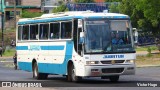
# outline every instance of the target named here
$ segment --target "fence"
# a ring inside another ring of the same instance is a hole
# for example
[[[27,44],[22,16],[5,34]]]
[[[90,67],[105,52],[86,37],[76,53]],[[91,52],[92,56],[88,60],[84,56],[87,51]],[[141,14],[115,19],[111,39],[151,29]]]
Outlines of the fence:
[[[68,3],[66,4],[70,12],[71,11],[83,11],[90,10],[96,12],[103,12],[103,10],[109,10],[109,6],[112,4],[110,3]],[[111,3],[113,4],[118,4],[118,2],[113,2],[115,3]]]

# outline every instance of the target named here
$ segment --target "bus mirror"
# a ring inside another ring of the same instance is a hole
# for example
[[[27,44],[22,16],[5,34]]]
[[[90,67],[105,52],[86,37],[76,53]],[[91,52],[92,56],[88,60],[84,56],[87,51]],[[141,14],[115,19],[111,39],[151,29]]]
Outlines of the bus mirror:
[[[80,38],[84,38],[84,32],[80,32]]]
[[[133,30],[133,38],[136,45],[138,42],[138,32],[136,28],[131,29]]]
[[[80,32],[80,38],[79,42],[80,44],[84,43],[84,32]]]

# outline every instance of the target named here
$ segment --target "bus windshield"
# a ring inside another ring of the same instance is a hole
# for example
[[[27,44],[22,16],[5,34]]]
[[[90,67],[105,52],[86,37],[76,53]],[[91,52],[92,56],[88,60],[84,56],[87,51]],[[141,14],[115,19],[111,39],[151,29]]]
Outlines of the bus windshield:
[[[118,53],[129,52],[133,52],[134,50],[133,45],[133,41],[131,37],[131,30],[130,25],[128,20],[89,20],[85,21],[85,30],[86,34],[85,39],[85,53],[97,53],[101,52]]]

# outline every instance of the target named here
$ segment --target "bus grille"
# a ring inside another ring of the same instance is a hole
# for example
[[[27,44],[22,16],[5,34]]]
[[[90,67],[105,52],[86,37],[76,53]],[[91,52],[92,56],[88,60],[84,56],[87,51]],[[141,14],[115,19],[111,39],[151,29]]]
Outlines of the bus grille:
[[[101,61],[102,64],[113,64],[113,61],[114,61],[114,64],[124,63],[125,60],[109,60],[110,61]]]
[[[103,70],[102,68],[102,73],[122,73],[124,69],[125,68],[104,68]]]

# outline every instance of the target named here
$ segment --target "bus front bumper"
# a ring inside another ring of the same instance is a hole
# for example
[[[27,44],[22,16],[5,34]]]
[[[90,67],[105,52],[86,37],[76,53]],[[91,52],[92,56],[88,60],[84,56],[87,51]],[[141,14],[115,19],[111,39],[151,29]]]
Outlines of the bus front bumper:
[[[135,73],[135,65],[133,64],[129,64],[131,65],[86,65],[85,67],[85,71],[84,76],[89,77],[95,77],[106,76],[121,75],[134,75]]]

